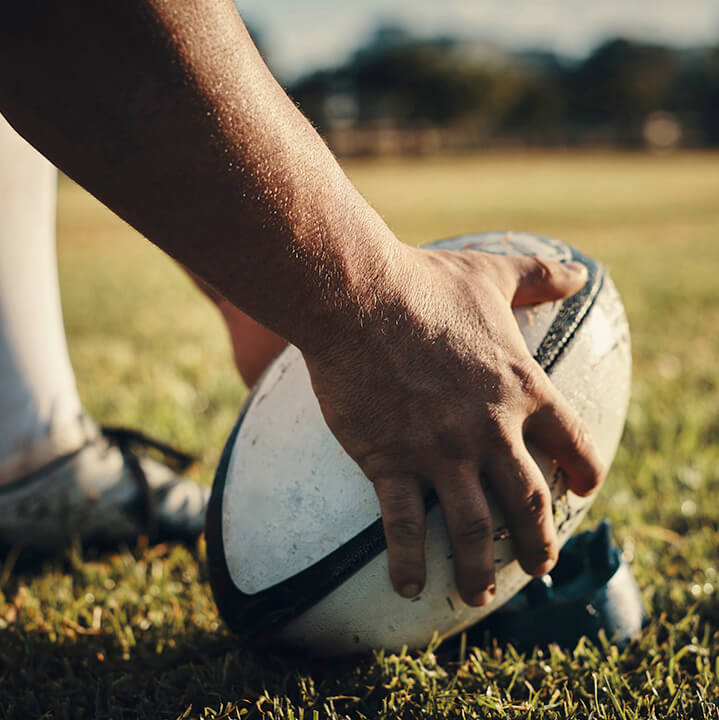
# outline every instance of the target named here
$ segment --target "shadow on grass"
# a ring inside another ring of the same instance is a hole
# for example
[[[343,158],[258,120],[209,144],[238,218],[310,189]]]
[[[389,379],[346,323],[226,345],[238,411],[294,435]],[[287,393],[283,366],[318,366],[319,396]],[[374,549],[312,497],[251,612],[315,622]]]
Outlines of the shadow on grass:
[[[160,561],[157,547],[107,555],[93,551],[82,560],[70,552],[49,562],[26,556],[19,561],[6,555],[5,568],[0,577],[0,718],[172,718],[180,717],[192,706],[186,717],[203,717],[204,707],[238,710],[251,710],[262,694],[296,696],[298,665],[274,656],[262,656],[245,647],[217,621],[202,558],[182,547],[168,546]],[[143,600],[151,592],[152,560],[161,562],[168,583],[174,583],[149,605]],[[78,610],[86,593],[95,593],[98,613],[96,625]],[[167,613],[143,630],[143,614],[160,607]],[[126,608],[119,592],[128,588],[136,594],[133,608]],[[108,609],[107,598],[114,595],[116,611]],[[112,581],[112,590],[103,590],[103,579]],[[174,605],[178,616],[175,620],[169,608]]]
[[[288,694],[295,685],[286,664],[276,658],[259,657],[237,646],[237,640],[221,630],[216,633],[197,631],[169,638],[166,633],[148,631],[137,638],[129,654],[110,634],[100,633],[58,637],[54,633],[38,629],[30,630],[12,625],[0,633],[0,718],[41,717],[98,718],[179,717],[192,705],[194,716],[208,706],[215,708],[229,701],[236,702],[238,708],[251,709],[253,701],[261,696],[265,690],[272,694]]]

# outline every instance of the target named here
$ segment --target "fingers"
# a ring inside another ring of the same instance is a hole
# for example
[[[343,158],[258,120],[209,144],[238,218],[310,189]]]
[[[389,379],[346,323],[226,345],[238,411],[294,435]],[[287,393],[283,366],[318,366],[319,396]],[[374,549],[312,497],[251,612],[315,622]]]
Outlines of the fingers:
[[[525,423],[525,436],[558,464],[566,475],[568,488],[580,496],[585,496],[591,493],[602,483],[606,470],[598,450],[588,430],[583,422],[561,394],[551,386],[551,394],[547,402],[531,415]]]
[[[498,453],[485,470],[494,495],[504,514],[512,539],[513,547],[521,566],[528,574],[536,576],[549,572],[556,562],[558,554],[558,544],[554,525],[550,490],[543,475],[520,439],[513,446],[511,452]]]
[[[513,306],[520,306],[556,300],[571,296],[582,288],[588,277],[586,266],[577,262],[557,262],[530,256],[506,257],[511,267],[512,282],[507,281],[505,293]]]
[[[520,431],[515,439],[502,447],[484,467],[484,472],[506,519],[520,566],[530,575],[542,575],[552,570],[558,555],[558,544],[554,525],[550,490],[542,473],[526,448]],[[491,513],[474,463],[449,464],[434,480],[453,548],[457,586],[464,601],[473,606],[483,606],[493,599],[495,590],[493,525]],[[390,576],[395,590],[404,597],[412,598],[422,590],[425,581],[424,532],[425,509],[421,486],[412,475],[396,477],[383,477],[373,480],[382,514],[387,544]],[[590,494],[600,483],[604,474],[604,468],[595,445],[583,424],[561,395],[555,391],[555,396],[531,416],[525,428],[528,439],[556,460],[566,474],[568,487],[579,495]]]
[[[476,466],[472,463],[464,463],[449,470],[440,478],[435,479],[435,485],[440,501],[453,548],[456,580],[461,596],[467,604],[475,606],[485,605],[493,599],[495,592],[493,528],[491,513],[480,483]]]
[[[394,588],[402,597],[411,598],[415,596],[422,590],[425,580],[424,535],[425,510],[422,492],[416,479],[412,476],[375,478],[373,482],[380,506],[387,547],[390,577]]]
[[[480,484],[476,468],[472,463],[447,471],[435,484],[450,535],[454,556],[456,580],[461,596],[469,605],[480,606],[492,601],[495,592],[493,531],[491,514]],[[379,500],[387,544],[390,577],[395,590],[404,597],[411,598],[420,593],[425,581],[424,552],[424,523],[425,511],[423,497],[419,483],[411,476],[401,477],[384,477],[374,480],[375,490]]]
[[[526,447],[523,432],[527,439],[556,461],[565,473],[569,489],[580,495],[589,494],[600,484],[605,472],[599,453],[583,423],[564,398],[542,373],[534,388],[541,403],[528,417],[523,427],[518,422],[516,432],[501,435],[505,440],[498,445],[494,442],[488,461],[483,464],[483,475],[491,487],[493,496],[502,510],[512,537],[512,543],[520,565],[528,574],[537,576],[549,572],[556,563],[558,547],[549,486]],[[479,479],[478,466],[472,461],[444,463],[431,477],[440,500],[453,549],[457,588],[468,605],[481,606],[491,602],[495,593],[493,524],[491,513]],[[413,475],[382,477],[374,480],[382,514],[387,542],[390,575],[395,590],[404,597],[413,597],[420,592],[425,582],[424,553],[425,511],[422,488]]]

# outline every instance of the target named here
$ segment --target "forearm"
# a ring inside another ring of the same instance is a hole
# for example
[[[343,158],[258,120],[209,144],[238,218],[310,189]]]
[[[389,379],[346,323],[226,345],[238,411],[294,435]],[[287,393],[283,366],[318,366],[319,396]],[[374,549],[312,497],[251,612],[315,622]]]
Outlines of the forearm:
[[[346,178],[323,142],[273,79],[253,45],[230,0],[198,0],[180,3],[151,0],[58,4],[16,0],[0,29],[0,62],[12,70],[0,79],[0,111],[42,152],[137,229],[251,315],[308,352],[318,351],[342,326],[346,317],[371,311],[373,284],[382,287],[399,244]]]

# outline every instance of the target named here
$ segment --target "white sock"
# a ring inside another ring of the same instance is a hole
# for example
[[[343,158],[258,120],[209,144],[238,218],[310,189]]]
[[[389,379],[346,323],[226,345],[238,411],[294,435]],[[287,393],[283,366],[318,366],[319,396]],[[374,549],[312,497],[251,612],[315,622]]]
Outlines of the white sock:
[[[81,405],[68,353],[62,318],[57,272],[55,238],[56,170],[12,129],[0,115],[0,484],[13,480],[13,468],[27,470],[29,463],[22,461],[39,446],[47,446],[54,433],[71,424],[81,413]]]

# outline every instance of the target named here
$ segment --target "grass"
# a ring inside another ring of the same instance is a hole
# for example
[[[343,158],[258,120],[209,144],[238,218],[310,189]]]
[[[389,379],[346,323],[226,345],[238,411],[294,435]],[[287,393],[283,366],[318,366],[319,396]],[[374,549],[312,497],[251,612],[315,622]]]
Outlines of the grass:
[[[524,229],[561,237],[605,261],[623,294],[633,331],[635,381],[627,428],[609,479],[592,509],[588,525],[607,515],[636,574],[652,621],[641,636],[621,653],[607,641],[521,655],[490,643],[433,647],[422,653],[387,654],[327,666],[256,654],[240,646],[218,618],[207,582],[202,546],[140,546],[105,555],[85,554],[76,548],[35,572],[14,570],[9,556],[0,570],[0,718],[268,718],[287,720],[331,718],[719,718],[719,369],[719,156],[572,155],[558,153],[352,163],[346,169],[403,240],[416,243],[463,232],[502,228]],[[199,482],[208,482],[245,392],[234,373],[222,324],[180,270],[70,182],[60,182],[58,230],[61,278],[70,348],[83,399],[98,421],[136,426],[198,454],[201,462],[195,473]]]

